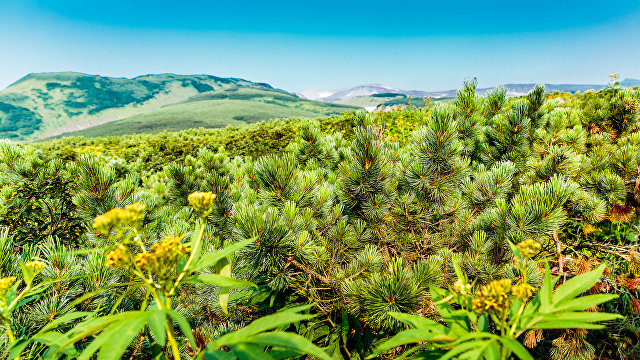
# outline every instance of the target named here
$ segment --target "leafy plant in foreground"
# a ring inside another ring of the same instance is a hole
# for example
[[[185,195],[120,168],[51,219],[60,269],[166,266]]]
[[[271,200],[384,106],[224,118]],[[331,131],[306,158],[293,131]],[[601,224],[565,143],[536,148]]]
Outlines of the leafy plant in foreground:
[[[12,345],[11,358],[18,358],[22,350],[31,342],[39,342],[50,347],[44,354],[44,358],[59,358],[65,354],[67,358],[90,359],[97,353],[98,359],[116,359],[121,358],[133,340],[147,329],[153,340],[152,348],[154,359],[167,351],[174,360],[181,359],[180,347],[174,324],[177,324],[182,334],[196,351],[194,358],[231,359],[255,356],[266,351],[259,345],[276,347],[295,353],[308,353],[322,354],[322,350],[298,335],[279,331],[265,332],[293,322],[309,319],[314,316],[298,314],[310,307],[296,308],[258,320],[237,332],[223,336],[204,349],[198,349],[194,335],[187,320],[175,310],[173,300],[182,283],[202,283],[219,286],[219,304],[226,313],[230,289],[255,286],[251,283],[231,277],[231,264],[228,258],[233,252],[249,244],[252,240],[237,243],[220,250],[202,254],[202,248],[207,216],[212,212],[215,194],[208,192],[197,192],[189,195],[189,203],[200,219],[189,244],[183,244],[179,237],[170,236],[158,243],[147,247],[141,235],[145,206],[139,203],[113,209],[97,217],[94,223],[95,230],[115,241],[116,245],[106,256],[106,266],[121,269],[129,273],[134,280],[125,285],[144,288],[146,294],[139,310],[113,314],[117,307],[127,293],[120,297],[108,315],[95,317],[94,313],[76,312],[64,315],[47,326],[31,338],[17,344],[10,333]],[[34,275],[44,266],[40,261],[24,265],[24,277],[28,287],[17,297],[13,296],[8,307],[9,311],[27,294],[31,292],[30,285]],[[89,315],[86,319],[64,334],[52,330],[56,325]],[[91,336],[95,337],[82,349],[76,349],[75,344]],[[1,280],[0,286],[7,289],[15,279],[10,278]],[[81,301],[96,294],[88,294],[78,299]],[[209,268],[214,269],[216,273],[202,271]],[[231,352],[220,350],[224,347]]]
[[[583,311],[618,297],[611,294],[600,294],[577,297],[589,289],[600,279],[605,268],[604,264],[591,272],[577,276],[567,281],[554,290],[559,277],[552,279],[547,265],[543,284],[536,296],[532,298],[534,288],[527,283],[526,267],[530,257],[539,251],[540,246],[532,240],[526,240],[516,246],[512,246],[521,274],[519,281],[514,286],[511,279],[495,280],[483,286],[475,293],[460,269],[456,266],[458,280],[450,291],[431,286],[431,296],[444,324],[416,315],[392,313],[393,317],[412,327],[399,333],[381,345],[370,358],[407,344],[420,343],[407,349],[398,359],[410,358],[469,359],[508,359],[513,355],[522,360],[534,359],[517,339],[527,331],[534,329],[600,329],[605,326],[597,323],[622,318],[616,314]]]

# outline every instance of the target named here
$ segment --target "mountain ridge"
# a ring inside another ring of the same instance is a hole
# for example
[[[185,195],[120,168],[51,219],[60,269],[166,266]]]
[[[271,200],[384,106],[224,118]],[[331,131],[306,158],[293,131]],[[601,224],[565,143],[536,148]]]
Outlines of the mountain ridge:
[[[365,84],[346,89],[331,90],[321,89],[311,89],[297,94],[305,99],[327,102],[341,102],[361,96],[367,96],[386,93],[397,94],[402,94],[414,97],[421,97],[429,96],[436,99],[456,96],[457,90],[455,89],[436,91],[410,90],[404,90],[395,88],[381,84]],[[589,90],[599,91],[605,88],[607,84],[574,84],[570,83],[562,84],[556,84],[548,83],[544,84],[548,93],[556,91],[565,92],[583,92]],[[507,96],[520,96],[525,95],[535,87],[536,83],[511,83],[509,84],[497,85],[507,87]],[[628,78],[621,81],[620,86],[627,87],[640,86],[640,80]],[[494,87],[478,88],[477,93],[482,96],[494,89]],[[357,96],[351,94],[360,94]]]
[[[73,72],[55,73],[32,73],[20,79],[0,92],[0,137],[23,141],[43,139],[127,119],[134,118],[140,132],[151,132],[163,129],[182,129],[192,127],[222,127],[228,125],[238,125],[281,117],[319,117],[356,109],[356,107],[307,100],[262,82],[253,82],[239,78],[227,78],[210,75],[147,74],[129,78],[117,78]],[[177,114],[181,115],[181,123],[170,123]],[[182,110],[179,114],[176,110],[176,106]],[[231,103],[227,98],[235,98]],[[103,127],[108,132],[110,127]],[[208,94],[204,98],[198,96]]]

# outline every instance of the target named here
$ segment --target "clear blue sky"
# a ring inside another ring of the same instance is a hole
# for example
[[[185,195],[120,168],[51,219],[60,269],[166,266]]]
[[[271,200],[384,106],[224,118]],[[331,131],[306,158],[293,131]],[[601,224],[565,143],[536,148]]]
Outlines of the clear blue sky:
[[[207,74],[238,77],[263,82],[291,91],[300,91],[310,88],[344,88],[366,83],[381,83],[404,89],[439,90],[459,87],[464,77],[477,76],[482,87],[511,82],[584,83],[607,83],[608,73],[619,72],[623,77],[640,78],[640,0],[436,1],[277,1],[101,0],[0,0],[0,90],[30,72],[74,71],[111,76],[129,77],[151,73]]]

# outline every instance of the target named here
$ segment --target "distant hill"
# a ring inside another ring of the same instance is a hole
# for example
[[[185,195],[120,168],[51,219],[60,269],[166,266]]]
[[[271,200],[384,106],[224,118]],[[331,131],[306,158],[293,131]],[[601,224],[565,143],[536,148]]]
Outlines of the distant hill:
[[[331,90],[324,90],[318,89],[308,90],[298,94],[307,99],[327,102],[347,104],[357,104],[363,101],[354,101],[350,99],[366,98],[376,94],[401,94],[415,98],[421,98],[429,96],[435,99],[451,98],[456,96],[457,89],[438,91],[402,90],[379,84],[370,84],[353,87],[349,89]],[[551,93],[557,91],[574,93],[578,91],[583,92],[590,90],[598,91],[603,89],[607,85],[599,84],[544,84],[547,92]],[[530,84],[503,84],[507,89],[507,96],[518,96],[525,95],[537,85],[531,82]],[[640,86],[640,80],[632,79],[626,79],[621,82],[621,86],[626,87]],[[483,96],[494,88],[479,88],[476,93]]]
[[[16,140],[36,140],[71,133],[85,132],[96,136],[177,130],[198,127],[212,128],[249,123],[283,117],[319,117],[355,109],[351,106],[325,103],[303,99],[282,90],[275,89],[268,84],[253,82],[237,78],[224,78],[208,75],[180,75],[168,74],[140,76],[132,79],[104,77],[77,73],[44,73],[28,75],[0,92],[0,138],[10,138]]]

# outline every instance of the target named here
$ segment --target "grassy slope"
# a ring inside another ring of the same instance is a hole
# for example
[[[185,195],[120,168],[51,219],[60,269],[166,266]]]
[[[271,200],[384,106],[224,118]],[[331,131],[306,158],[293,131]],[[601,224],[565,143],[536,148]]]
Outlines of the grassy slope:
[[[194,128],[218,128],[230,125],[241,125],[279,118],[316,118],[322,116],[335,114],[354,109],[352,107],[302,100],[288,93],[270,90],[250,88],[239,88],[219,92],[205,93],[178,104],[167,106],[155,111],[73,132],[66,133],[61,136],[85,136],[89,137],[112,136],[141,133],[156,133],[164,131],[176,131]]]
[[[351,107],[320,103],[303,100],[265,84],[233,78],[222,78],[206,75],[191,75],[185,76],[168,74],[143,76],[132,79],[112,78],[73,73],[51,73],[47,74],[33,74],[25,77],[0,93],[0,138],[7,137],[16,140],[34,140],[52,137],[97,126],[91,133],[99,135],[109,135],[112,128],[120,134],[130,133],[127,129],[138,132],[185,129],[193,126],[218,127],[230,124],[242,124],[279,117],[290,116],[315,117],[352,109]],[[222,104],[230,99],[231,94],[243,102],[233,101],[226,105]],[[128,118],[132,118],[132,124],[121,126]],[[216,106],[204,100],[216,100]],[[115,121],[114,128],[107,125]]]

